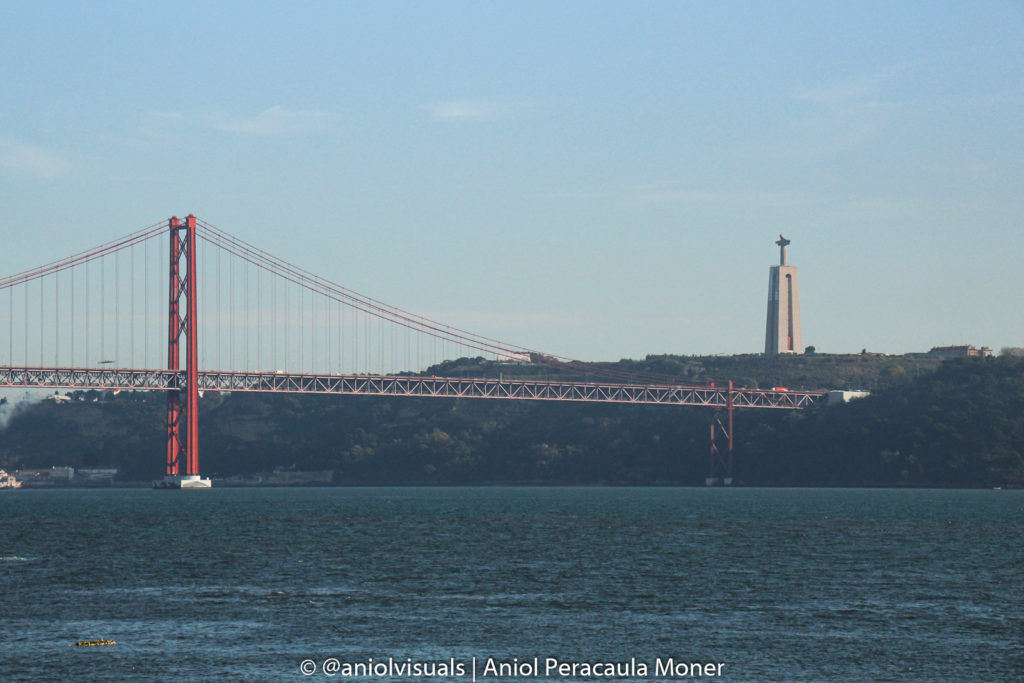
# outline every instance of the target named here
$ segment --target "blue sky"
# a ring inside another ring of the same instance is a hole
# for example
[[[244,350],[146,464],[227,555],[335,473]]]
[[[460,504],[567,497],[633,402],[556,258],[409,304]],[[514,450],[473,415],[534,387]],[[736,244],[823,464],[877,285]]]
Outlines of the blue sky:
[[[0,9],[0,199],[6,225],[0,273],[13,273],[188,211],[281,257],[383,301],[513,343],[590,361],[658,353],[703,354],[762,351],[768,267],[776,262],[778,233],[793,239],[789,261],[799,267],[805,343],[830,352],[912,352],[950,343],[1024,347],[1020,293],[1024,288],[1024,6],[1017,2],[791,3],[756,2],[184,3],[5,3]]]

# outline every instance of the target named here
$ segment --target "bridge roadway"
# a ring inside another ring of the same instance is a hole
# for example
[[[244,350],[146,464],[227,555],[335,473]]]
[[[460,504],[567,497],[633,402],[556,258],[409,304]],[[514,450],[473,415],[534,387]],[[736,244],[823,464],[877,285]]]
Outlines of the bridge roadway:
[[[472,398],[659,405],[697,406],[723,408],[742,408],[805,409],[822,402],[826,393],[821,391],[781,391],[710,386],[667,385],[571,381],[379,375],[344,375],[277,372],[199,371],[198,376],[199,391],[296,393],[379,396]],[[123,390],[167,390],[185,386],[185,371],[108,368],[0,367],[0,387]]]

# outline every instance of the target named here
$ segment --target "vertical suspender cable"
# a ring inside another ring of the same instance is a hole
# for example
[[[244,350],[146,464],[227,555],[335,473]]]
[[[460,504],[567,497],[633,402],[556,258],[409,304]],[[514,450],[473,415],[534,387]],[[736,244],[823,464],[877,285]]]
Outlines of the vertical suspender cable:
[[[149,329],[147,312],[151,309],[149,297],[149,279],[148,274],[150,258],[150,240],[148,239],[144,242],[143,251],[143,299],[144,303],[143,318],[143,336],[144,346],[143,363],[144,367],[160,367],[156,364],[151,364],[149,356]]]
[[[133,245],[130,251],[130,280],[129,284],[130,294],[130,313],[129,317],[130,321],[129,357],[131,367],[136,367],[135,362],[135,320],[136,308],[135,304],[136,300],[135,295],[135,249]]]
[[[28,283],[25,283],[24,288],[24,300],[25,298],[24,307],[24,313],[25,317],[24,332],[25,341],[24,348],[24,364],[29,366],[29,340],[28,331],[29,327],[28,316],[29,303],[28,288],[29,290]]]
[[[70,313],[69,317],[70,331],[70,367],[75,367],[75,330],[76,326],[75,321],[76,314],[75,301],[75,281],[74,283],[75,268],[70,268]]]
[[[229,360],[230,367],[228,369],[234,370],[235,368],[233,361],[234,351],[233,338],[234,340],[234,326],[233,321],[234,309],[233,284],[234,260],[229,258],[229,284],[228,293],[229,303],[228,308],[230,312],[231,319],[228,332]]]
[[[333,359],[332,336],[331,332],[333,303],[330,299],[326,299],[327,313],[326,345],[327,351],[326,355],[327,365],[327,373],[332,375],[333,365]]]
[[[121,290],[119,278],[119,259],[120,251],[116,251],[114,254],[115,270],[114,285],[115,311],[114,324],[114,342],[113,359],[118,361],[117,366],[121,366],[120,359],[120,350],[119,346],[120,336],[120,290]]]
[[[216,335],[217,369],[225,369],[222,360],[221,335],[223,324],[223,314],[222,309],[223,293],[221,287],[221,259],[222,249],[217,248],[216,275],[216,295],[217,303],[216,308],[217,314]]]
[[[85,315],[85,362],[83,367],[89,367],[90,347],[90,323],[92,307],[89,295],[89,263],[87,262],[83,264],[85,271],[85,302],[83,308]]]
[[[256,273],[257,285],[257,332],[256,341],[257,345],[256,356],[256,369],[259,370],[265,369],[262,363],[262,337],[263,333],[262,324],[262,288],[263,276],[262,269],[257,269]]]
[[[299,365],[298,370],[300,373],[304,372],[304,329],[305,325],[304,296],[304,290],[302,286],[302,281],[300,278],[300,283],[298,288],[299,302]]]
[[[289,342],[290,336],[290,290],[288,284],[275,275],[275,290],[280,292],[275,295],[278,299],[276,317],[276,326],[279,331],[280,338],[279,361],[283,370],[290,370],[289,357],[291,347]]]
[[[39,345],[40,343],[39,355],[40,361],[39,366],[41,367],[45,365],[44,352],[44,301],[45,297],[44,290],[44,282],[45,278],[39,278],[40,300],[40,309],[39,320],[40,326]]]
[[[283,320],[284,324],[284,348],[283,352],[286,365],[286,370],[293,371],[295,367],[292,352],[293,348],[292,335],[293,330],[292,315],[293,308],[291,302],[291,294],[292,288],[286,284],[283,284],[284,290]]]
[[[54,340],[55,347],[54,352],[55,367],[60,367],[59,354],[60,308],[59,277],[59,271],[54,272],[54,319],[55,323]]]
[[[101,281],[100,294],[100,356],[100,361],[105,360],[105,273],[104,260],[100,259],[98,263],[100,270]]]
[[[271,323],[272,339],[272,364],[277,368],[283,368],[277,353],[277,338],[278,330],[281,325],[281,321],[278,312],[277,287],[277,277],[271,277],[271,283],[273,304],[272,306],[273,314]]]
[[[249,372],[249,348],[250,344],[249,339],[249,263],[247,260],[243,267],[243,274],[244,282],[243,286],[244,308],[244,317],[243,321],[244,325],[243,347],[244,359],[244,371]]]
[[[316,346],[317,331],[316,308],[316,299],[315,295],[311,290],[310,297],[310,310],[309,333],[311,346],[310,349],[309,372],[317,372],[316,359]]]

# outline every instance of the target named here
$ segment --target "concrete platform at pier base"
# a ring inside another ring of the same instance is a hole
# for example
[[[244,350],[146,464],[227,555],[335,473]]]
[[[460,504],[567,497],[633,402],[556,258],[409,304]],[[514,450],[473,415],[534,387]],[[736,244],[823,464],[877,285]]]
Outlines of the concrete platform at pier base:
[[[731,486],[734,480],[730,477],[722,478],[723,479],[708,477],[705,481],[705,486],[716,486],[720,485],[725,486]]]
[[[163,479],[154,482],[153,489],[207,489],[212,487],[210,478],[203,478],[199,475],[166,475]]]

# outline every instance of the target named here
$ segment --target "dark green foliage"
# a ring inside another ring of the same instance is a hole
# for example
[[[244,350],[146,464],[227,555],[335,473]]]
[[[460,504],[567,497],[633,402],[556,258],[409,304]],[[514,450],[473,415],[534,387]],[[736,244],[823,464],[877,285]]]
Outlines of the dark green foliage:
[[[743,458],[740,468],[745,479],[770,484],[953,486],[1024,486],[1024,358],[1008,357],[945,361],[937,371],[878,392],[869,397],[819,411],[789,414],[766,421],[744,412],[737,426]]]
[[[941,360],[922,356],[891,356],[867,354],[833,354],[811,353],[803,355],[788,355],[766,356],[759,354],[724,356],[649,356],[643,361],[619,361],[618,367],[638,372],[656,372],[694,379],[733,380],[736,386],[765,389],[775,386],[785,386],[792,389],[854,389],[873,390],[898,384],[905,379],[926,374],[939,366]]]
[[[625,359],[612,363],[580,363],[569,366],[547,365],[520,365],[489,362],[481,358],[464,358],[435,365],[427,371],[427,375],[466,377],[513,377],[596,380],[633,375],[652,377],[659,376],[673,382],[685,383],[733,380],[737,387],[768,388],[775,386],[808,389],[855,389],[874,390],[894,385],[932,371],[942,362],[939,358],[920,355],[892,356],[873,354],[833,354],[814,353],[807,355],[788,355],[766,356],[759,354],[710,356],[649,355],[642,360]]]
[[[144,453],[160,467],[165,458],[165,395],[154,392],[109,392],[87,391],[76,393],[74,403],[61,403],[42,401],[16,414],[0,436],[0,468],[10,471],[16,468],[42,468],[54,465],[68,465],[76,468],[118,466],[128,479],[149,479],[154,465],[138,455]]]

